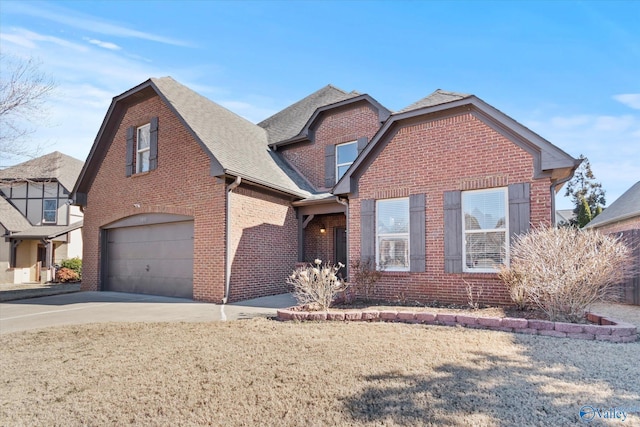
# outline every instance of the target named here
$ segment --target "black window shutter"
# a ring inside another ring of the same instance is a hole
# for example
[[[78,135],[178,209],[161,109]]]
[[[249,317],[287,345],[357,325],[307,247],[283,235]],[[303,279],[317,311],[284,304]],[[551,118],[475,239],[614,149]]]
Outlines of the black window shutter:
[[[426,248],[425,225],[425,194],[410,195],[409,201],[410,213],[410,272],[424,272],[426,268]]]
[[[135,131],[134,127],[130,127],[127,129],[126,140],[126,176],[128,177],[132,175],[133,173],[134,148],[134,131]]]
[[[158,146],[158,117],[153,117],[150,122],[150,151],[149,170],[154,170],[157,168]]]
[[[445,273],[462,273],[462,246],[463,242],[462,227],[461,191],[449,191],[444,193],[444,251]]]
[[[330,188],[334,187],[336,183],[335,172],[336,168],[335,155],[335,145],[329,145],[325,147],[325,187]]]
[[[357,139],[357,154],[359,155],[364,149],[367,146],[368,142],[368,138],[366,137],[362,137]]]
[[[361,200],[361,261],[367,262],[371,259],[374,263],[376,259],[375,252],[375,201],[371,199]]]
[[[530,183],[516,183],[508,186],[509,212],[509,232],[511,241],[516,235],[527,232],[530,227]]]

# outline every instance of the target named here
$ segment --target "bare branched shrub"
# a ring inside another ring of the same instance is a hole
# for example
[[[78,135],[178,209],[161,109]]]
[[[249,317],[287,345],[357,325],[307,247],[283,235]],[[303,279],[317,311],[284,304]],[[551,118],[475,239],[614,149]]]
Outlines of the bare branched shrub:
[[[511,266],[501,271],[500,276],[506,282],[517,304],[531,303],[543,310],[551,320],[580,321],[591,304],[600,301],[616,301],[620,295],[619,283],[631,274],[631,251],[620,239],[605,235],[595,230],[579,230],[571,228],[539,228],[517,237],[511,248]]]
[[[516,305],[519,310],[523,310],[527,308],[528,304],[526,285],[525,279],[517,266],[512,265],[510,269],[502,265],[499,275],[500,277],[507,285],[511,299]]]
[[[337,275],[339,269],[344,266],[341,262],[336,265],[325,264],[323,267],[321,259],[316,259],[313,264],[306,266],[297,268],[287,280],[287,283],[293,285],[294,291],[293,293],[299,304],[306,306],[308,309],[323,310],[327,310],[333,302],[337,294],[346,290],[348,285]]]
[[[356,260],[351,265],[350,277],[354,285],[359,297],[363,298],[365,301],[369,301],[375,295],[376,291],[375,286],[382,276],[382,269],[377,269],[375,260],[371,258],[364,260]]]
[[[468,305],[472,310],[477,310],[481,307],[479,302],[482,296],[484,289],[482,285],[475,285],[464,280],[467,295]]]

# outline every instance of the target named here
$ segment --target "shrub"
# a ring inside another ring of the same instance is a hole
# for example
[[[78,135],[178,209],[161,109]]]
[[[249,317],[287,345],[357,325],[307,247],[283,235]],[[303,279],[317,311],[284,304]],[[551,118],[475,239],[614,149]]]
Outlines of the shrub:
[[[76,281],[80,278],[76,271],[73,270],[69,268],[64,267],[59,269],[56,272],[56,281],[61,282],[61,283],[68,282]]]
[[[382,276],[382,270],[377,270],[375,260],[370,258],[365,261],[359,260],[354,261],[351,265],[351,270],[349,275],[359,296],[363,298],[365,301],[369,301],[376,292],[375,286],[376,284]]]
[[[82,260],[77,257],[73,257],[75,258],[66,259],[61,261],[60,264],[60,268],[67,268],[72,270],[76,272],[79,280],[80,277],[81,279],[82,273]]]
[[[521,308],[528,304],[532,304],[543,310],[551,320],[580,321],[591,304],[600,301],[616,301],[619,297],[620,289],[618,285],[630,274],[631,252],[628,247],[617,238],[610,237],[593,230],[581,230],[563,227],[535,229],[516,238],[510,253],[510,267],[501,269],[500,276],[508,286],[512,299]]]
[[[338,293],[343,292],[347,287],[346,283],[337,275],[339,269],[344,266],[343,264],[333,265],[326,264],[323,267],[321,259],[316,259],[312,265],[297,268],[287,280],[287,283],[293,285],[294,289],[294,294],[299,304],[307,306],[308,309],[323,310],[328,309]]]

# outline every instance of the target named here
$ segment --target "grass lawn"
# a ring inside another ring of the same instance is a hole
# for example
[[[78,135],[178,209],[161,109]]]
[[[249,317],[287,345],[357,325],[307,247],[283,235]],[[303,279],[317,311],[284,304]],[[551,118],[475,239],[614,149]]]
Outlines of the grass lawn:
[[[578,411],[583,404],[604,407],[640,407],[640,344],[613,344],[447,327],[380,323],[285,323],[261,318],[248,320],[211,323],[107,324],[55,328],[0,336],[0,425],[248,425],[273,426],[388,425],[443,425],[506,426],[580,425]],[[640,425],[640,413],[629,414],[623,426]]]

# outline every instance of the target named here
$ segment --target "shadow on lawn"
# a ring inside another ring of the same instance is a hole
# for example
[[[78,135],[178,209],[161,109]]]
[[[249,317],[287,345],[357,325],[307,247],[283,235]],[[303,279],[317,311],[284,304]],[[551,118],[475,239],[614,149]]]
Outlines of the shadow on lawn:
[[[397,372],[392,372],[364,377],[365,387],[361,393],[346,399],[344,404],[355,421],[407,425],[497,425],[501,426],[580,425],[580,408],[587,405],[597,408],[635,408],[640,412],[640,386],[638,380],[637,356],[640,344],[621,345],[591,341],[589,345],[571,340],[561,340],[553,338],[515,336],[513,342],[523,350],[512,356],[499,356],[490,351],[475,351],[461,363],[448,362],[435,367],[426,375],[408,375]],[[628,413],[625,424],[640,425],[640,413]],[[601,425],[605,421],[620,421],[595,418],[590,425]],[[553,340],[552,345],[537,346],[540,339]]]

